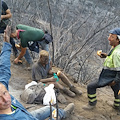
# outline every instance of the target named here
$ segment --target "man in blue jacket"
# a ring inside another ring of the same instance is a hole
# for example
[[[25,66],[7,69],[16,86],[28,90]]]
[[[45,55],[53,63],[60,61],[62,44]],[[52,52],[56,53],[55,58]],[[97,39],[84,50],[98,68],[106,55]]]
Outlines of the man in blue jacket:
[[[50,110],[49,106],[44,107],[37,110],[33,111],[30,113],[11,95],[9,94],[8,89],[9,80],[11,76],[10,65],[10,60],[11,48],[11,44],[9,43],[10,39],[10,30],[11,28],[7,26],[5,31],[4,34],[4,41],[2,51],[0,57],[0,120],[44,120],[48,117],[50,116]],[[59,110],[59,116],[60,118],[64,118],[68,116],[70,112],[74,109],[74,104],[72,103],[68,105],[64,110],[60,109]],[[55,108],[52,108],[52,112],[54,109]]]

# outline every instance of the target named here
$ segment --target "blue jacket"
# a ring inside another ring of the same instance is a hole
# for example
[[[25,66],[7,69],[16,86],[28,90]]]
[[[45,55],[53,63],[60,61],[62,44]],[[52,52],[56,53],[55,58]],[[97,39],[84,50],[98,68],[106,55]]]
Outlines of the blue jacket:
[[[2,51],[0,57],[0,82],[4,84],[8,90],[8,88],[9,80],[11,76],[10,65],[10,59],[11,49],[11,45],[9,43],[5,42],[4,41]],[[11,94],[11,106],[12,104],[15,108],[16,106],[16,113],[15,111],[14,115],[12,115],[0,114],[0,120],[11,120],[15,119],[20,120],[38,120],[38,119],[33,117],[22,105],[23,104],[20,104]]]

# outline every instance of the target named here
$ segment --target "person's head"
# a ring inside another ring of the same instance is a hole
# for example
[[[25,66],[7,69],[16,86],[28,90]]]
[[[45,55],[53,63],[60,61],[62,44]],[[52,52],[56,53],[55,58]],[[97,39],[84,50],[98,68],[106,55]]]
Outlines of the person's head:
[[[41,50],[40,53],[40,59],[39,60],[42,65],[44,65],[48,64],[49,58],[49,53],[45,50]]]
[[[110,45],[114,47],[115,47],[120,44],[120,28],[116,28],[109,31],[109,33],[110,33],[108,38],[109,42]]]
[[[18,37],[17,36],[16,26],[12,25],[11,28],[11,33],[10,37],[14,38]]]
[[[11,97],[8,91],[5,86],[1,83],[0,84],[0,110],[5,110],[9,108],[10,108],[11,104]]]

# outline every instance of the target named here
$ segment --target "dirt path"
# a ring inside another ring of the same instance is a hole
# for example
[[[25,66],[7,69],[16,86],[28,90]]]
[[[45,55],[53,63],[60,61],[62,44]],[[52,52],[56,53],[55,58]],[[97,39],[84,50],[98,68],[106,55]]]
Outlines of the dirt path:
[[[75,105],[75,109],[70,118],[66,119],[67,120],[120,120],[120,113],[117,112],[109,106],[106,102],[109,100],[114,100],[113,93],[111,89],[112,88],[107,87],[100,89],[97,90],[97,96],[98,102],[96,108],[90,111],[86,111],[82,109],[82,106],[86,104],[87,104],[88,98],[87,100],[86,86],[82,85],[80,85],[73,83],[76,86],[81,90],[83,91],[83,94],[80,96],[76,96],[75,98],[71,98],[64,94],[63,94],[67,100],[67,103],[65,104],[60,104],[59,102],[59,107],[62,108],[63,108],[69,103],[73,102]],[[25,84],[29,83],[31,80],[31,71],[26,70],[26,68],[25,64],[21,65],[14,65],[12,61],[11,64],[11,73],[12,75],[10,81],[10,93],[14,96],[27,108],[29,108],[28,110],[29,111],[33,110],[37,108],[39,108],[43,105],[30,104],[26,104],[21,101],[19,97],[24,88]],[[54,71],[58,70],[58,68],[53,67]],[[13,57],[11,57],[11,62],[13,59]],[[72,78],[70,77],[69,77],[70,79]],[[30,108],[28,107],[32,107]]]

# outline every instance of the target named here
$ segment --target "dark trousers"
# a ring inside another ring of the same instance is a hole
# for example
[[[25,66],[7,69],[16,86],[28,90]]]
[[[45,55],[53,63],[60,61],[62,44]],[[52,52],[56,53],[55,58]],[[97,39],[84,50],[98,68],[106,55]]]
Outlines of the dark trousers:
[[[13,38],[10,38],[10,42],[12,46],[14,54],[17,54],[18,52],[16,47],[15,46],[15,42]],[[0,28],[0,33],[4,33],[5,28]]]
[[[115,76],[116,76],[115,71],[103,70],[105,69],[103,69],[98,80],[99,81],[95,81],[87,85],[87,91],[89,100],[89,104],[91,105],[95,105],[97,101],[96,99],[95,101],[96,95],[96,89],[99,88],[109,85],[109,83],[110,83],[114,80]],[[113,86],[111,86],[112,90],[113,90],[115,99],[119,99],[118,93],[120,89],[120,83],[117,83]]]

